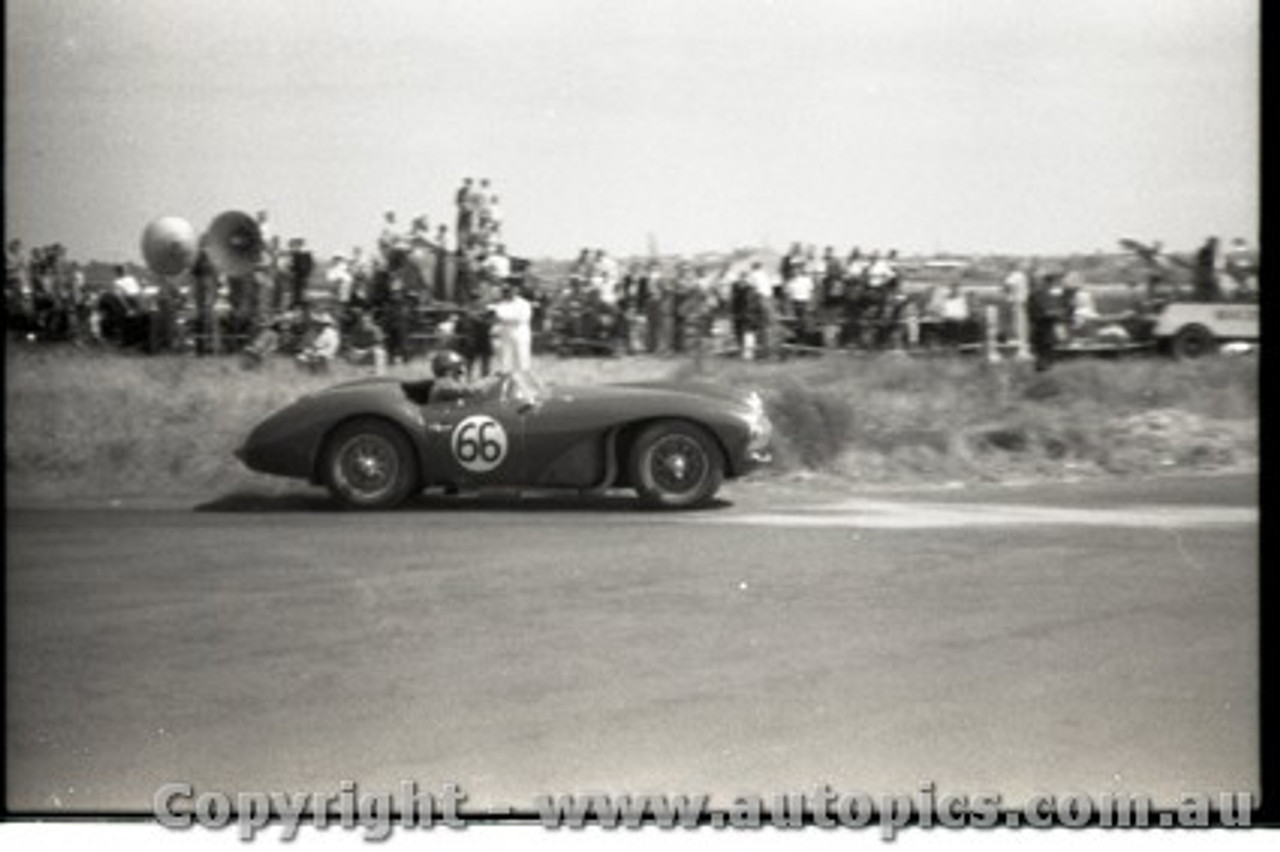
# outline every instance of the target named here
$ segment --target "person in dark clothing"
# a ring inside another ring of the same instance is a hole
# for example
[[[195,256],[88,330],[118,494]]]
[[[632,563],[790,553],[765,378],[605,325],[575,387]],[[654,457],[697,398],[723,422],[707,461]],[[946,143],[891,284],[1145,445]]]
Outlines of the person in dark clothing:
[[[824,252],[823,277],[821,283],[821,303],[824,308],[837,308],[843,296],[843,282],[845,275],[844,265],[836,255],[833,246],[827,246]]]
[[[407,299],[401,294],[396,294],[387,300],[381,311],[381,328],[385,335],[385,344],[389,364],[408,363],[408,343],[410,328],[410,308]]]
[[[307,290],[309,280],[314,268],[314,258],[311,252],[306,249],[304,240],[299,237],[290,241],[290,266],[292,289],[292,304],[298,304],[307,301]]]
[[[731,284],[729,303],[733,332],[736,343],[740,351],[744,349],[746,332],[756,330],[751,328],[749,315],[750,301],[750,295],[754,292],[754,288],[748,280],[744,271]]]
[[[452,348],[458,352],[464,360],[466,374],[469,379],[478,365],[480,377],[487,377],[490,372],[493,353],[492,334],[492,316],[486,311],[477,308],[463,311],[458,317],[455,328],[455,341]]]
[[[1217,269],[1218,239],[1214,237],[1209,237],[1197,253],[1194,266],[1194,277],[1195,297],[1196,301],[1209,302],[1220,301],[1221,295],[1217,279]]]
[[[1030,342],[1034,357],[1037,371],[1046,371],[1052,366],[1056,341],[1056,325],[1063,317],[1063,311],[1059,299],[1052,291],[1053,279],[1047,275],[1038,278],[1027,301],[1026,307],[1030,329]]]

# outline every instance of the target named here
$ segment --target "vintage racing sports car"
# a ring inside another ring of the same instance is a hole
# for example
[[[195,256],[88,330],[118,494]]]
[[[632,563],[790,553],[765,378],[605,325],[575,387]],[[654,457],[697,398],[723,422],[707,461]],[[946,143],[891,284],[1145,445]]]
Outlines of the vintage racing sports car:
[[[631,487],[646,506],[686,509],[707,503],[726,478],[737,477],[768,461],[772,429],[759,394],[716,385],[666,382],[587,386],[548,386],[528,372],[494,375],[475,384],[467,398],[436,402],[432,397],[432,378],[416,382],[378,377],[347,382],[298,399],[257,425],[235,454],[251,470],[324,484],[341,503],[351,508],[389,508],[428,487],[481,489],[487,486],[572,489],[594,492]]]

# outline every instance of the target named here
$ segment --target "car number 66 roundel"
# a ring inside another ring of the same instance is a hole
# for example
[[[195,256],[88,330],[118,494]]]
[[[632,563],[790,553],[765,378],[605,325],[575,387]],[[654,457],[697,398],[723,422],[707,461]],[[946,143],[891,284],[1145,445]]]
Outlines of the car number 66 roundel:
[[[473,415],[462,420],[452,433],[451,447],[454,457],[463,468],[478,473],[492,471],[504,461],[508,448],[508,439],[503,425],[492,417],[485,415]]]

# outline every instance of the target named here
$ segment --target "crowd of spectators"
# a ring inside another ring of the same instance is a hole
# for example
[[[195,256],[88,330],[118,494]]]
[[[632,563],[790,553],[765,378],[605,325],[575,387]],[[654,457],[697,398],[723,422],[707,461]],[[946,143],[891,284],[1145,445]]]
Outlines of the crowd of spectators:
[[[371,253],[357,246],[318,263],[303,237],[282,244],[266,211],[255,217],[264,246],[258,266],[242,274],[222,275],[202,252],[190,272],[171,278],[120,265],[110,281],[92,281],[60,244],[24,250],[17,239],[7,245],[5,305],[9,332],[34,340],[70,340],[87,346],[109,342],[150,352],[239,353],[247,368],[283,352],[308,369],[323,370],[340,356],[378,371],[443,347],[461,353],[471,371],[526,366],[534,346],[567,354],[722,353],[757,359],[825,349],[953,349],[1023,341],[1039,352],[1099,329],[1139,337],[1154,305],[1179,295],[1209,300],[1256,297],[1257,259],[1239,239],[1225,252],[1209,239],[1190,262],[1163,254],[1159,243],[1135,249],[1145,271],[1130,283],[1129,297],[1119,311],[1101,314],[1078,268],[1029,261],[1017,264],[997,286],[977,286],[963,278],[963,267],[943,267],[944,275],[906,280],[897,251],[837,251],[796,242],[780,258],[759,253],[710,262],[664,258],[621,261],[600,248],[584,248],[558,281],[531,277],[527,262],[506,253],[501,204],[488,179],[465,179],[455,195],[454,231],[419,214],[403,229],[395,211],[386,210]],[[1191,271],[1189,292],[1177,294],[1175,264]]]
[[[96,293],[87,283],[85,271],[79,262],[69,259],[66,248],[60,244],[33,247],[26,252],[20,239],[9,239],[6,244],[6,278],[4,299],[7,330],[35,339],[68,339],[88,334],[93,321]]]
[[[831,245],[820,251],[797,242],[773,264],[757,256],[718,264],[651,260],[621,264],[600,249],[582,249],[549,309],[552,343],[565,352],[677,353],[712,350],[758,359],[832,348],[945,350],[1027,346],[1034,328],[1053,335],[1041,347],[1100,337],[1108,345],[1142,338],[1152,325],[1151,313],[1170,298],[1243,299],[1256,292],[1257,260],[1238,239],[1225,258],[1202,249],[1194,264],[1196,285],[1178,293],[1170,274],[1152,281],[1135,278],[1122,298],[1111,297],[1111,311],[1101,312],[1079,264],[1016,262],[1005,277],[977,282],[965,278],[963,264],[938,264],[937,270],[913,266],[908,281],[896,250],[864,252],[856,246],[842,256]]]
[[[894,253],[864,255],[856,248],[842,261],[829,246],[820,256],[813,246],[794,245],[773,270],[758,258],[745,263],[711,264],[679,260],[665,264],[655,259],[622,265],[602,250],[582,250],[552,308],[567,347],[629,352],[678,353],[703,349],[727,323],[734,347],[752,357],[777,351],[781,346],[847,345],[857,341],[871,344],[870,335],[888,328],[901,305],[901,282]],[[834,338],[822,330],[833,325],[839,329]]]
[[[302,236],[282,241],[265,209],[254,216],[262,246],[251,269],[219,270],[202,249],[189,270],[175,276],[162,275],[131,265],[119,265],[88,280],[84,266],[69,259],[62,245],[24,249],[20,240],[9,240],[6,253],[5,322],[9,335],[28,341],[67,341],[83,346],[111,345],[152,353],[238,354],[249,368],[280,352],[295,357],[300,365],[322,371],[338,356],[366,363],[378,371],[437,345],[452,346],[486,368],[494,354],[495,327],[500,337],[519,296],[527,263],[509,256],[503,242],[501,205],[488,180],[467,179],[456,195],[456,240],[443,221],[434,228],[426,215],[418,215],[402,228],[395,211],[385,211],[372,252],[357,246],[319,260]],[[517,357],[500,345],[498,357]]]

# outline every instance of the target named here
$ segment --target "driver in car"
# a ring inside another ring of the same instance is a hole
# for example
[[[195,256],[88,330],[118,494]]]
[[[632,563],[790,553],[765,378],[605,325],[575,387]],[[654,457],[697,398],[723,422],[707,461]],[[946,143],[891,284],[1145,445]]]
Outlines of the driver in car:
[[[465,379],[466,365],[461,355],[451,350],[446,350],[436,354],[432,360],[432,369],[435,379],[430,389],[429,403],[440,403],[462,401],[472,398],[475,394],[475,390]]]

